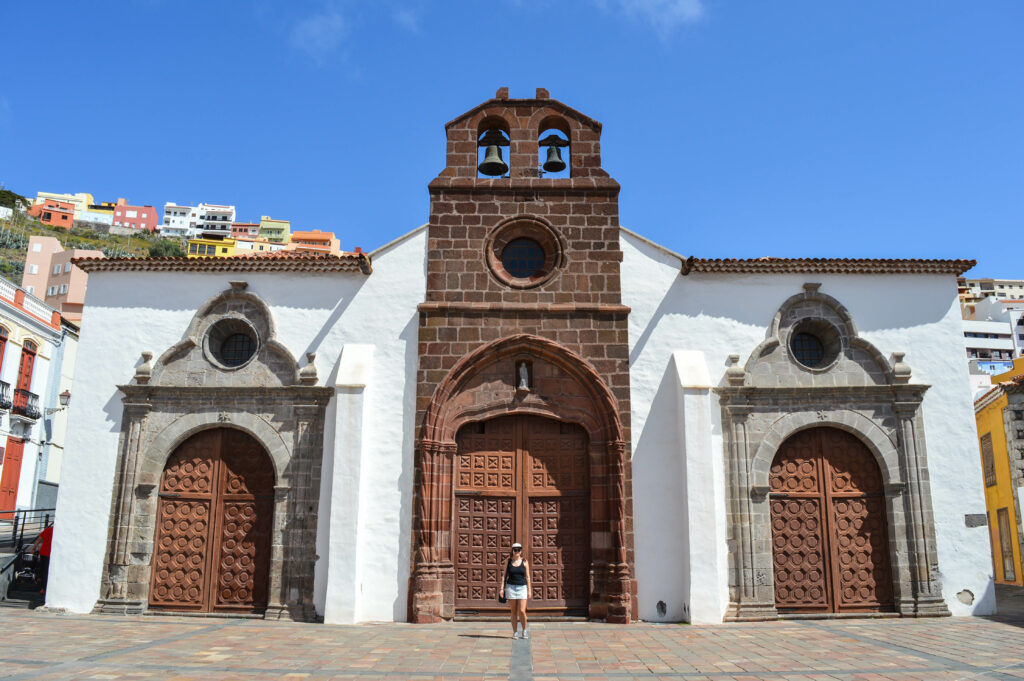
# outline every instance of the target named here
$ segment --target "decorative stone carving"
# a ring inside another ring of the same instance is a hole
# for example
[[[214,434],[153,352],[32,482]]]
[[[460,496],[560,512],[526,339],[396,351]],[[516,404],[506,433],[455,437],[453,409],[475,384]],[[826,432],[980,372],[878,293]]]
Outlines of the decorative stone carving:
[[[920,406],[928,386],[910,384],[911,369],[903,361],[904,352],[894,352],[891,365],[872,344],[860,337],[850,313],[836,299],[820,292],[820,284],[807,283],[801,292],[784,302],[773,319],[767,338],[751,353],[741,374],[737,357],[732,356],[720,387],[715,389],[721,405],[726,451],[730,605],[725,619],[733,621],[776,618],[771,531],[769,525],[768,471],[779,446],[791,435],[809,428],[826,426],[847,431],[862,441],[875,457],[883,477],[886,513],[891,530],[889,545],[897,612],[913,616],[949,614],[942,599],[936,560],[935,537]],[[837,331],[838,355],[830,365],[819,370],[800,365],[788,350],[789,332],[805,319],[819,320]]]

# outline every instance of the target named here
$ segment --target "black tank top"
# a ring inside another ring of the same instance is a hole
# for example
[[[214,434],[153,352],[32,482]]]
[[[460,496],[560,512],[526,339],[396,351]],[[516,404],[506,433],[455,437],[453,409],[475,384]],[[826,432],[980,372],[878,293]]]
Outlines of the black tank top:
[[[511,585],[527,585],[527,573],[525,563],[525,561],[518,566],[511,565],[511,559],[508,564],[508,570],[506,584]]]

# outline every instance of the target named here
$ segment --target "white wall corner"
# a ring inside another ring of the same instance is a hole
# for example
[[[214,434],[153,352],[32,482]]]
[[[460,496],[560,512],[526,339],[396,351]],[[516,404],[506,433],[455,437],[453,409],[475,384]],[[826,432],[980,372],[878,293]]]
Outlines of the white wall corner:
[[[678,350],[673,352],[674,365],[676,369],[678,381],[681,388],[686,389],[703,389],[708,390],[713,387],[704,354],[702,351]]]
[[[357,544],[359,521],[360,488],[363,448],[367,438],[364,432],[364,393],[371,380],[374,351],[374,346],[367,344],[346,344],[341,351],[335,385],[335,414],[333,448],[334,456],[331,474],[330,495],[329,539],[327,551],[326,586],[324,609],[324,623],[347,624],[356,622],[359,587]]]
[[[370,344],[346,344],[342,349],[336,383],[336,388],[364,388],[368,385],[372,371],[375,345]]]
[[[724,486],[718,478],[721,474],[714,464],[713,429],[711,389],[712,385],[704,353],[699,351],[680,350],[673,352],[673,363],[677,373],[680,439],[683,449],[684,481],[686,494],[687,536],[687,581],[688,618],[691,623],[720,623],[725,606],[721,601],[719,585],[724,566],[720,564],[719,537],[721,524],[726,520],[717,513],[721,505],[716,497],[724,493]]]

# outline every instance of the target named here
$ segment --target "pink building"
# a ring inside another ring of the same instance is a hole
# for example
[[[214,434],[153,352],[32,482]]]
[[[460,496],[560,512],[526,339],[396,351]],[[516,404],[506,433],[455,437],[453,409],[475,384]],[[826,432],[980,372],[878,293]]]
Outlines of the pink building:
[[[258,223],[242,223],[236,222],[231,225],[231,238],[254,238],[258,237],[260,224]]]
[[[113,227],[127,227],[139,230],[144,230],[152,232],[158,230],[159,220],[158,211],[152,205],[140,206],[129,205],[126,199],[119,198],[114,208]]]
[[[21,286],[29,293],[43,300],[52,307],[60,310],[64,317],[75,324],[80,324],[87,286],[87,274],[70,262],[72,258],[89,257],[104,257],[101,251],[81,249],[64,249],[56,238],[44,236],[31,236]]]

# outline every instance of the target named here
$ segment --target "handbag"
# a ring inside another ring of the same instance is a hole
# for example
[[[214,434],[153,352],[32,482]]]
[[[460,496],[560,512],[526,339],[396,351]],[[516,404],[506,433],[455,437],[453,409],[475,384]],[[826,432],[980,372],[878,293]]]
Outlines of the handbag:
[[[503,583],[507,585],[507,581],[510,563],[510,558],[506,563],[506,568],[504,576]],[[507,603],[507,598],[499,593],[497,601],[501,604]]]

